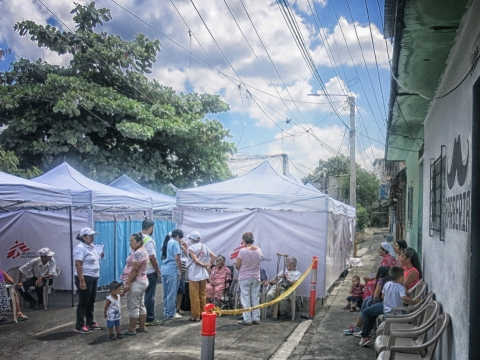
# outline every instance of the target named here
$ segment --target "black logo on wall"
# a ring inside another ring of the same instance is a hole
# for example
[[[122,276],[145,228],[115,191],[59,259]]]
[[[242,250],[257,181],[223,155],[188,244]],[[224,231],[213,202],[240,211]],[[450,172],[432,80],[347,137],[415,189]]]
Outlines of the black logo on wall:
[[[447,183],[450,190],[454,187],[455,179],[456,177],[460,188],[464,185],[466,178],[468,169],[469,153],[469,143],[467,139],[467,157],[464,165],[462,157],[462,147],[461,142],[460,135],[457,136],[459,137],[454,140],[453,152],[452,153],[450,170],[447,173]]]

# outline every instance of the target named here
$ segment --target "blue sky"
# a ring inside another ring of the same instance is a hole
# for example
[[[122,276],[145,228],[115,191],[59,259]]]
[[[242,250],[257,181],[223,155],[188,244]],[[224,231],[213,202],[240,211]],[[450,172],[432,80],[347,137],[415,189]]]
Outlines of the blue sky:
[[[275,1],[261,0],[162,0],[116,0],[124,9],[110,0],[98,0],[97,7],[110,7],[113,19],[100,30],[120,35],[125,39],[131,39],[136,32],[161,40],[162,48],[150,77],[179,91],[219,94],[230,106],[230,112],[208,117],[218,119],[230,130],[241,158],[230,163],[233,173],[240,174],[261,162],[260,156],[287,153],[291,160],[289,168],[293,175],[299,178],[312,171],[320,159],[325,159],[338,153],[348,154],[348,130],[344,124],[349,124],[349,110],[345,104],[347,95],[356,97],[357,126],[356,147],[358,163],[369,170],[374,158],[383,156],[385,125],[389,88],[388,54],[392,54],[390,45],[382,37],[383,0],[290,0],[288,8],[279,6]],[[12,30],[15,22],[27,19],[44,24],[48,22],[64,30],[68,30],[53,17],[47,7],[73,30],[70,12],[74,3],[63,0],[42,0],[43,4],[34,0],[2,0],[0,4],[0,40],[22,57],[35,58],[41,57],[50,62],[68,65],[69,58],[40,49],[26,37],[21,37]],[[294,38],[285,17],[301,34],[300,40],[315,70],[311,71]],[[5,70],[15,58],[13,54],[0,64],[0,69]],[[156,29],[152,29],[128,13],[126,9]],[[312,97],[310,93],[323,93],[324,89],[330,96]],[[270,159],[277,168],[281,169],[281,159]],[[244,155],[254,159],[243,161]]]

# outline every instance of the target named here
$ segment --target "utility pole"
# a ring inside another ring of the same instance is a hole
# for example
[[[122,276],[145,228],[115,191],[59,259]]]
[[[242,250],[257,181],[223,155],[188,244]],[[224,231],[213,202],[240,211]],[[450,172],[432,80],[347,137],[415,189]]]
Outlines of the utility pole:
[[[356,171],[355,150],[355,139],[356,135],[355,128],[355,98],[352,96],[348,96],[348,103],[350,107],[350,168],[350,206],[356,208]]]
[[[289,174],[288,161],[288,155],[284,153],[285,154],[281,154],[283,159],[283,175],[285,175],[285,176]]]

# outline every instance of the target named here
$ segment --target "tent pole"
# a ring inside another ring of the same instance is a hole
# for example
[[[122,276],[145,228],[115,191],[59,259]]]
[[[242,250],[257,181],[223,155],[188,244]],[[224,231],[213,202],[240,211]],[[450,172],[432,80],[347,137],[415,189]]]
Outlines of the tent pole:
[[[118,216],[114,215],[114,249],[113,247],[114,253],[114,279],[117,279],[116,269],[117,259],[117,227],[116,229],[117,223],[117,217]]]
[[[72,206],[68,206],[69,212],[69,218],[70,238],[70,247],[71,267],[71,284],[72,296],[71,294],[72,307],[74,307],[74,270],[73,249],[73,234],[72,213]]]

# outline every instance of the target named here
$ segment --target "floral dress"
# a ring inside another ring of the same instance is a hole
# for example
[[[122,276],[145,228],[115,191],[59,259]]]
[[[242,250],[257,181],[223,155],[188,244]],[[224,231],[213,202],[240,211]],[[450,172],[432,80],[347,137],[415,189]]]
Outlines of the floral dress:
[[[8,299],[8,295],[6,285],[5,279],[2,272],[0,270],[0,312],[9,311],[10,309],[10,304]]]
[[[225,288],[225,282],[231,279],[230,270],[227,266],[223,266],[223,269],[213,268],[210,277],[210,282],[206,286],[206,297],[209,299],[221,299],[222,295]],[[211,285],[212,283],[219,284],[214,287]]]
[[[380,266],[386,266],[390,267],[395,266],[399,266],[399,262],[392,256],[390,254],[386,254],[383,258],[380,264]]]

